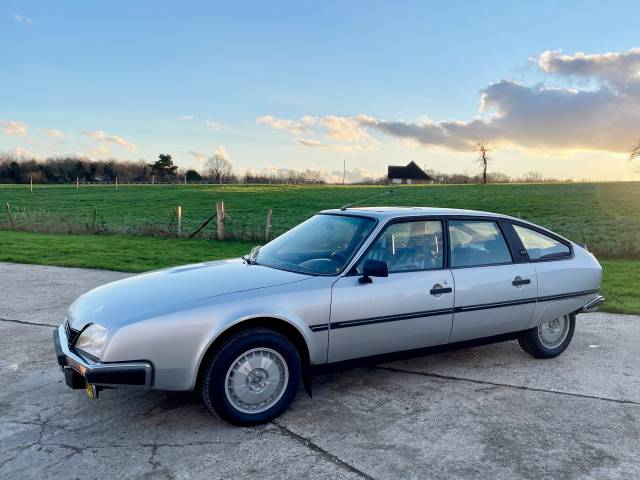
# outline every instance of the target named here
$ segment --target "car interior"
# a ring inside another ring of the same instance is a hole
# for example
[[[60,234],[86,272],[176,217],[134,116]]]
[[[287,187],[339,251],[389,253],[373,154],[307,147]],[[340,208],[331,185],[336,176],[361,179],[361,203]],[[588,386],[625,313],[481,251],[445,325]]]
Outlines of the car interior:
[[[441,221],[417,221],[415,222],[403,222],[389,226],[379,238],[363,260],[359,263],[358,272],[362,273],[362,266],[365,259],[377,260],[386,262],[389,272],[415,271],[442,268],[443,263],[442,238]]]

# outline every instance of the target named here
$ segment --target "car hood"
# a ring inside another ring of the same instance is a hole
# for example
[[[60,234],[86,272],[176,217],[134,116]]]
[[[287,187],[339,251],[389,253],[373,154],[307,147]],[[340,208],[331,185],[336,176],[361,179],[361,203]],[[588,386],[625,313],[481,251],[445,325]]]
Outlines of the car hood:
[[[206,303],[207,299],[212,299],[224,295],[300,281],[311,277],[307,275],[275,269],[258,265],[249,265],[239,258],[184,266],[155,271],[131,277],[101,286],[81,296],[72,304],[67,313],[67,318],[73,329],[80,330],[89,323],[97,323],[106,327],[111,327],[166,314]]]

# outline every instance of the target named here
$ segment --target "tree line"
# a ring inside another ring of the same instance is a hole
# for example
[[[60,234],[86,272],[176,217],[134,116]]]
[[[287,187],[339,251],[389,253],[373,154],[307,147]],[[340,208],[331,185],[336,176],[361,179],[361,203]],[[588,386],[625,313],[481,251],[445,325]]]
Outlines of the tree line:
[[[183,182],[248,183],[271,183],[320,184],[329,183],[323,171],[310,169],[303,170],[283,169],[263,172],[247,171],[240,175],[235,173],[231,163],[224,155],[215,154],[206,161],[202,170],[182,169],[174,165],[171,155],[162,153],[154,163],[143,161],[94,160],[78,157],[55,157],[42,160],[19,158],[8,155],[0,155],[0,183],[29,183],[30,179],[35,183],[73,183],[77,181],[91,183],[113,183],[117,179],[121,182],[162,183]],[[426,170],[436,183],[451,184],[478,183],[526,183],[555,182],[559,179],[546,178],[538,172],[530,172],[520,177],[512,177],[500,172],[488,172],[483,168],[480,174],[456,173],[445,173]],[[387,183],[387,177],[373,177],[360,180],[354,183],[375,185]]]

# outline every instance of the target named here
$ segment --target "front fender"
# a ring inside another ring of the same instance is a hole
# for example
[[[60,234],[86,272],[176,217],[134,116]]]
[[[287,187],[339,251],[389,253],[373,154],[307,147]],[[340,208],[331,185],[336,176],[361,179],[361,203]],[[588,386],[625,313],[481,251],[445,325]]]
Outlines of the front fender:
[[[199,367],[209,348],[224,332],[244,322],[258,318],[271,318],[288,323],[299,332],[306,343],[311,365],[327,363],[328,330],[312,332],[309,325],[329,322],[331,277],[316,277],[300,282],[219,297],[216,303],[126,325],[116,331],[106,349],[103,361],[110,362],[143,359],[153,364],[154,376],[151,388],[166,390],[192,390],[195,386]]]

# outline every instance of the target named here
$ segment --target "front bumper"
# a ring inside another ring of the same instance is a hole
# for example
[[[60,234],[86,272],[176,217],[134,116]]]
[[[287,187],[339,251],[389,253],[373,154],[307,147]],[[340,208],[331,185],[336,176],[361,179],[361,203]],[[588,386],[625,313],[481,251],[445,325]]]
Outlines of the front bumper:
[[[86,384],[102,387],[117,387],[128,386],[141,387],[147,390],[151,390],[152,372],[152,365],[147,362],[133,362],[109,363],[93,362],[77,354],[69,347],[67,335],[62,324],[58,329],[53,331],[53,338],[57,361],[65,373],[65,383],[72,388],[85,388]]]

